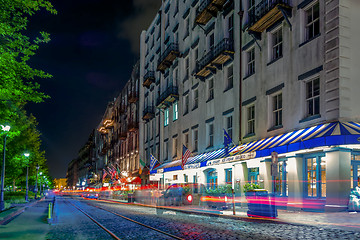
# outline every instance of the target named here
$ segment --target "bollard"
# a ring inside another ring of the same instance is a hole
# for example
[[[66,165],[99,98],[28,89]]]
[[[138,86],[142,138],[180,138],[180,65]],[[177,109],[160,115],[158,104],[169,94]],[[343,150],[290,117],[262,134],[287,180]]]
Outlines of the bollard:
[[[52,207],[52,203],[49,203],[48,216],[49,221],[51,219]]]

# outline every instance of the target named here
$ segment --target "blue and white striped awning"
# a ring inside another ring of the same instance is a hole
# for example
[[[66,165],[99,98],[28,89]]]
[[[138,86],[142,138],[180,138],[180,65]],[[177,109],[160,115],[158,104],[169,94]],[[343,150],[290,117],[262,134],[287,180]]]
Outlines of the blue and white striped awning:
[[[360,124],[355,122],[332,122],[330,123],[326,123],[311,127],[302,129],[271,137],[251,142],[234,147],[230,147],[227,152],[224,148],[209,152],[200,154],[189,158],[186,165],[198,163],[201,163],[200,166],[206,166],[206,162],[211,160],[253,152],[255,152],[257,157],[263,157],[270,156],[272,151],[274,151],[280,154],[283,153],[292,152],[304,149],[310,149],[315,147],[350,144],[360,144],[359,140],[360,134]],[[162,164],[150,173],[156,173],[156,169],[164,169],[164,171],[173,171],[181,169],[181,159]]]

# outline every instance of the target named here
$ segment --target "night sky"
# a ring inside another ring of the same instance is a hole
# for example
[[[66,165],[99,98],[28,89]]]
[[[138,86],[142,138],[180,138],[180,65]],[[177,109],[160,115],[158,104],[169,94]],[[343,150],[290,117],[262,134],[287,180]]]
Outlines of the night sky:
[[[40,30],[51,34],[51,42],[41,46],[37,54],[32,59],[30,63],[32,67],[40,69],[53,75],[53,78],[40,80],[41,90],[50,96],[44,103],[34,104],[29,104],[27,108],[28,112],[34,114],[39,123],[38,127],[42,135],[42,144],[45,151],[51,176],[55,178],[65,177],[68,163],[77,156],[78,151],[86,142],[92,130],[97,127],[105,111],[108,102],[114,99],[130,77],[132,67],[139,55],[139,39],[141,30],[147,29],[158,10],[161,4],[161,0],[58,0],[52,2],[58,12],[57,16],[42,11],[30,19],[28,30],[28,35],[34,37]]]

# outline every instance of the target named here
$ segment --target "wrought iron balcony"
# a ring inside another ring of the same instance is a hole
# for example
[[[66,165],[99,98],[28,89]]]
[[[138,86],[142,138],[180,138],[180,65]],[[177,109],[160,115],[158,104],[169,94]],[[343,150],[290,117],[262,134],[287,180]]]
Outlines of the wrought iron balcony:
[[[148,88],[152,85],[151,84],[155,82],[155,75],[154,71],[149,71],[144,75],[143,82],[143,86]]]
[[[157,108],[159,108],[163,109],[170,106],[174,101],[178,100],[179,97],[178,92],[178,87],[172,86],[170,87],[168,87],[160,96],[156,104]]]
[[[139,97],[139,95],[137,91],[131,91],[130,93],[129,91],[128,98],[128,102],[131,103],[136,103],[138,101]]]
[[[145,120],[149,120],[153,118],[154,118],[155,114],[155,108],[153,107],[146,107],[143,112],[143,118],[141,119]]]
[[[197,8],[195,22],[198,24],[204,25],[208,23],[212,17],[216,17],[218,11],[222,11],[223,8],[225,3],[228,1],[226,0],[202,0],[200,4],[198,10]]]
[[[248,12],[249,17],[248,26],[248,31],[257,32],[261,33],[262,32],[271,26],[283,17],[285,17],[288,22],[287,17],[291,15],[291,9],[290,0],[261,0],[257,5]]]
[[[139,122],[137,121],[131,120],[133,121],[129,121],[128,126],[128,131],[130,132],[134,132],[138,130],[139,128]]]
[[[198,61],[197,61],[196,65],[195,76],[199,78],[205,78],[212,73],[216,73],[216,69],[221,69],[223,64],[227,62],[229,60],[233,58],[234,52],[234,47],[233,40],[232,40],[228,38],[225,38],[220,42],[203,57]]]
[[[163,73],[166,69],[170,67],[175,59],[180,55],[178,43],[170,43],[166,49],[161,55],[158,62],[157,70]]]
[[[122,130],[119,134],[119,139],[122,140],[126,140],[127,136],[127,133],[125,128],[124,130]]]

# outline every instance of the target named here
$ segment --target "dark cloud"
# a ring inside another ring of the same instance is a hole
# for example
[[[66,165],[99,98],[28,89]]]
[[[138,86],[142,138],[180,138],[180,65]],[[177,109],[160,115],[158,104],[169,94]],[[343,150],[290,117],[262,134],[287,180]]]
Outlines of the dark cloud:
[[[119,37],[126,39],[130,42],[132,51],[136,54],[140,53],[139,52],[139,47],[140,43],[139,41],[140,35],[142,30],[146,30],[154,18],[159,9],[161,5],[161,0],[133,0],[133,9],[134,7],[133,13],[129,16],[123,21],[119,22]]]

